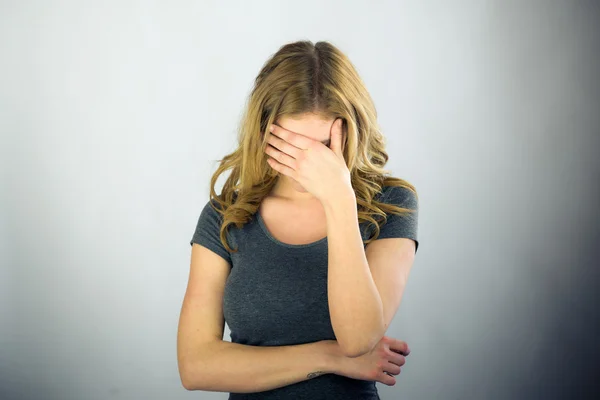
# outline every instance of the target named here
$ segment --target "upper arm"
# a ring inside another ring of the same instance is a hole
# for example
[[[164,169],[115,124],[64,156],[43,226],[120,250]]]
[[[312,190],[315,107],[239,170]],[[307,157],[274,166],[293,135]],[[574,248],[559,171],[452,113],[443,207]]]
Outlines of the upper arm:
[[[410,271],[412,267],[419,244],[417,237],[418,225],[418,199],[415,193],[403,187],[387,187],[382,202],[413,210],[415,211],[406,215],[388,214],[386,223],[381,226],[378,238],[367,245],[365,251],[368,264],[382,301],[384,333],[391,322],[399,306]]]
[[[386,238],[374,240],[366,246],[365,253],[372,276],[381,298],[383,310],[383,314],[384,334],[393,318],[400,304],[409,273],[414,261],[416,244],[413,240],[405,238]]]
[[[214,341],[222,341],[224,329],[223,298],[225,284],[231,269],[231,255],[220,240],[220,230],[222,218],[211,206],[210,200],[205,205],[201,212],[191,239],[191,256],[189,276],[180,315],[177,337],[177,356],[180,374],[183,382],[187,380],[186,372],[189,365],[193,365],[197,359],[202,345]]]
[[[195,243],[192,245],[189,277],[180,315],[177,337],[177,356],[180,374],[183,380],[183,368],[187,361],[193,361],[202,345],[212,341],[218,341],[223,339],[224,321],[222,302],[225,284],[230,271],[230,264],[223,258],[204,246]]]

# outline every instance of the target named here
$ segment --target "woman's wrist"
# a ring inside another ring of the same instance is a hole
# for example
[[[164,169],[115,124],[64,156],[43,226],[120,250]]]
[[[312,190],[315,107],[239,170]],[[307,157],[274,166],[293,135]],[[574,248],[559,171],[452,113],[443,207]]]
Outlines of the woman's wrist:
[[[322,346],[323,356],[323,371],[328,373],[341,374],[343,364],[345,357],[340,348],[336,340],[324,340],[320,342]]]

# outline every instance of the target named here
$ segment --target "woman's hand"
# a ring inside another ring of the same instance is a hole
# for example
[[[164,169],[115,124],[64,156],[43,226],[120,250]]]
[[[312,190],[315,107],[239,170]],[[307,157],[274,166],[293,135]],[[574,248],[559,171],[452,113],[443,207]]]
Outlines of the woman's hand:
[[[386,336],[383,336],[376,346],[370,352],[358,357],[352,358],[340,355],[338,367],[334,373],[354,379],[377,381],[389,386],[394,386],[396,383],[396,378],[392,375],[398,375],[401,371],[401,367],[406,363],[406,358],[410,353],[407,343],[403,341]]]
[[[327,201],[333,202],[337,196],[349,193],[354,193],[351,184],[351,177],[343,155],[343,138],[342,119],[338,118],[332,123],[329,147],[318,141],[288,130],[274,124],[269,127],[272,133],[268,133],[267,145],[265,151],[268,156],[267,161],[271,167],[277,171],[294,179],[299,183],[309,192],[322,202]]]

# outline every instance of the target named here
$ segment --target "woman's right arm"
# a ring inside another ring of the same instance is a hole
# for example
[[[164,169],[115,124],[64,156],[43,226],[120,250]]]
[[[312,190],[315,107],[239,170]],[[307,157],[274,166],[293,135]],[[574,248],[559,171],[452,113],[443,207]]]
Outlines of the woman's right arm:
[[[253,346],[223,341],[224,322],[222,304],[225,283],[230,271],[230,267],[227,261],[204,246],[193,243],[189,279],[181,310],[177,336],[177,350],[178,366],[181,381],[185,389],[242,393],[264,391],[281,387],[312,378],[325,373],[336,373],[342,356],[335,340],[330,340],[287,346]]]

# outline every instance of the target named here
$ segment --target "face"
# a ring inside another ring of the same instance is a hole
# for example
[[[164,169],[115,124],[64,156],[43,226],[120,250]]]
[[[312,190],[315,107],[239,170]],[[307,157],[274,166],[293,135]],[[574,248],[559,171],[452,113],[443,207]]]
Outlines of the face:
[[[326,118],[312,113],[308,113],[294,118],[284,116],[275,121],[275,124],[291,131],[310,138],[316,140],[320,141],[329,147],[330,141],[331,127],[336,118]],[[292,178],[285,175],[281,174],[280,178],[289,179],[292,187],[298,192],[307,193],[307,192],[299,182]]]

